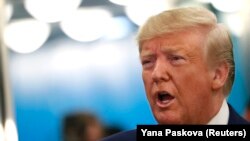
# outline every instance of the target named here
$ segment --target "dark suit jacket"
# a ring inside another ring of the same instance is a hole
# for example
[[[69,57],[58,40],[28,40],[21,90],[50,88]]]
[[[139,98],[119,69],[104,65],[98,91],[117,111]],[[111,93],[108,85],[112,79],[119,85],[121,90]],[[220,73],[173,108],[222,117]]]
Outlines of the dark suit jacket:
[[[126,131],[115,134],[105,138],[100,141],[136,141],[136,130],[128,130],[130,131]],[[248,124],[250,123],[243,118],[233,109],[231,105],[227,104],[229,105],[229,118],[228,125],[239,124]]]

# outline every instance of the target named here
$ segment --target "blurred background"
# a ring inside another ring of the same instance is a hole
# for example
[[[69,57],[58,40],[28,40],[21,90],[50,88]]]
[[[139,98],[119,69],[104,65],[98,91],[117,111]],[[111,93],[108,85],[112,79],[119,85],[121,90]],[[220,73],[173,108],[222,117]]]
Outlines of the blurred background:
[[[233,89],[228,99],[232,106],[243,116],[247,115],[250,91],[249,87],[250,79],[249,73],[250,69],[249,59],[250,53],[249,42],[250,30],[249,26],[250,22],[250,0],[244,0],[5,0],[2,9],[6,18],[1,18],[1,23],[5,19],[3,29],[1,30],[2,40],[6,48],[4,65],[0,68],[6,70],[8,88],[8,92],[1,91],[2,107],[6,107],[9,110],[1,110],[2,117],[6,116],[5,112],[10,110],[11,124],[12,129],[8,129],[9,141],[62,141],[80,135],[85,129],[85,125],[98,126],[98,132],[105,132],[102,136],[109,135],[119,131],[133,129],[139,124],[152,124],[156,123],[152,115],[144,93],[144,89],[141,77],[141,68],[135,36],[139,26],[150,16],[165,10],[178,7],[193,6],[205,7],[213,11],[217,16],[219,21],[227,25],[233,38],[236,67],[236,77]],[[73,130],[77,130],[77,135],[72,135]],[[5,130],[1,125],[0,134]],[[2,106],[6,103],[11,103],[6,106]]]

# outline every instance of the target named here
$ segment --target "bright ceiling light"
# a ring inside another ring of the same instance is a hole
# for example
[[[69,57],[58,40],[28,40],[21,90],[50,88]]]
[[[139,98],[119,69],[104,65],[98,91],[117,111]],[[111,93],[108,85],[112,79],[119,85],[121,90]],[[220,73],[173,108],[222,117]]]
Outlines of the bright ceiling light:
[[[224,23],[226,23],[230,31],[234,34],[238,36],[240,36],[244,33],[246,24],[247,23],[243,21],[248,17],[245,17],[242,15],[238,13],[233,13],[231,14],[227,14],[223,15],[222,19]]]
[[[61,28],[66,35],[73,39],[77,41],[85,42],[92,41],[96,40],[103,36],[107,27],[110,22],[111,18],[111,14],[107,11],[103,9],[93,8],[84,8],[77,10],[73,15],[64,20],[60,23]]]
[[[5,8],[6,11],[5,16],[6,21],[8,22],[11,18],[13,14],[13,5],[9,3],[6,3]]]
[[[5,141],[5,136],[3,126],[1,122],[0,124],[0,141]]]
[[[6,45],[11,49],[16,52],[21,53],[30,53],[36,50],[40,47],[42,46],[49,36],[50,32],[50,28],[48,24],[39,22],[39,21],[32,19],[24,19],[22,20],[18,20],[14,21],[7,25],[4,31],[4,40]]]
[[[47,22],[56,22],[60,21],[66,17],[72,14],[80,5],[82,1],[83,0],[25,0],[24,3],[24,5],[27,11],[35,18],[42,21]]]
[[[245,4],[246,0],[211,0],[212,5],[217,9],[223,12],[236,12],[242,9]]]
[[[5,125],[5,140],[8,141],[18,141],[18,135],[16,125],[14,121],[12,120],[14,119],[7,119]]]
[[[126,7],[126,13],[127,15],[135,24],[140,25],[141,25],[151,16],[159,13],[170,8],[171,8],[171,1],[161,0],[146,0],[148,1],[142,0],[138,0],[131,3]]]

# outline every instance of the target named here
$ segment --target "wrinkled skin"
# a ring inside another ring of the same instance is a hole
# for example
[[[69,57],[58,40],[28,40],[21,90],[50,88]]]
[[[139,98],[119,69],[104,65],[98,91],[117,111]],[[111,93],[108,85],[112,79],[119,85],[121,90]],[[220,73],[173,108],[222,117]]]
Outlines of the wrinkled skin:
[[[155,118],[159,124],[206,124],[219,110],[224,97],[216,92],[219,88],[214,89],[216,74],[217,70],[209,66],[208,60],[206,56],[206,51],[204,48],[205,34],[198,31],[187,30],[182,32],[173,33],[143,41],[140,47],[140,57],[143,69],[142,74],[147,97]],[[159,98],[159,93],[168,94],[168,98]]]

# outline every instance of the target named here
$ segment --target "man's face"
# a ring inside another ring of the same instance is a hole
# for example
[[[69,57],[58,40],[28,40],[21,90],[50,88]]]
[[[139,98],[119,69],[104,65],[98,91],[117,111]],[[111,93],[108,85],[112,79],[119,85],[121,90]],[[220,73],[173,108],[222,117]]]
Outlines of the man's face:
[[[153,113],[158,123],[163,124],[203,124],[212,117],[210,111],[213,111],[212,95],[211,84],[212,79],[211,70],[209,69],[207,60],[205,56],[204,42],[205,38],[202,33],[195,31],[184,31],[172,34],[168,34],[163,37],[157,37],[143,42],[141,46],[140,56],[143,68],[142,75],[147,96]]]

